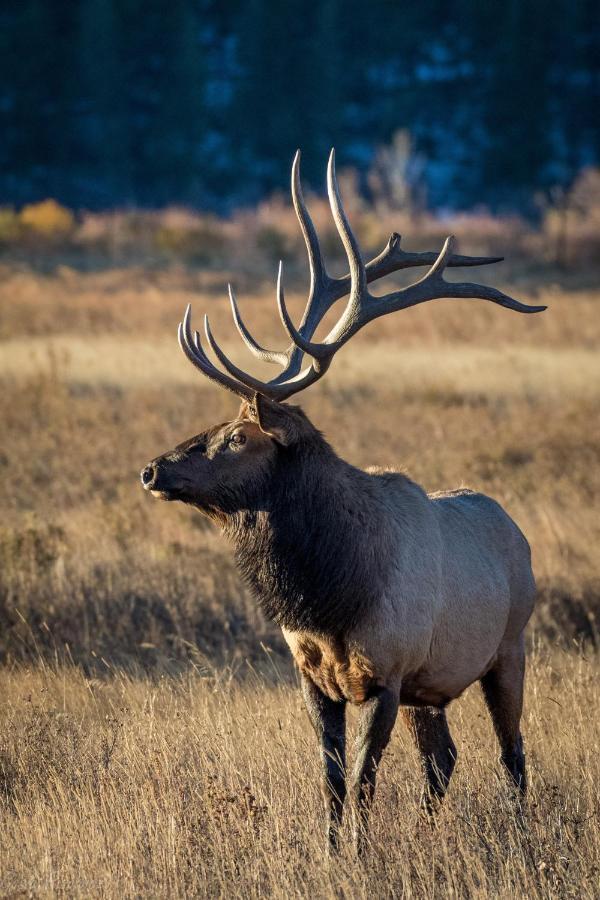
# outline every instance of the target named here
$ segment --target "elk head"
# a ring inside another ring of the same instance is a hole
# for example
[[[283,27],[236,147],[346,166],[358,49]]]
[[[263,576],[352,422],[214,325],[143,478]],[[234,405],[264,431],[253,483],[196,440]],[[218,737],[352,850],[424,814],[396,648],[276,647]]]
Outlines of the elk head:
[[[280,366],[283,371],[265,383],[233,364],[218,345],[205,315],[204,330],[208,344],[225,372],[210,361],[197,331],[192,331],[189,304],[178,330],[179,343],[187,358],[207,377],[239,396],[243,402],[235,420],[214,426],[152,461],[141,473],[143,487],[159,498],[189,502],[220,521],[236,510],[263,504],[271,475],[279,462],[328,450],[326,442],[299,409],[282,402],[322,378],[337,351],[368,322],[383,315],[438,298],[484,299],[518,312],[532,313],[544,310],[545,306],[528,306],[491,287],[467,282],[447,283],[443,277],[446,267],[485,265],[500,261],[503,257],[469,257],[452,254],[453,239],[449,236],[439,254],[404,252],[399,234],[394,233],[381,253],[365,265],[343,209],[335,173],[334,150],[329,159],[327,184],[332,216],[349,261],[349,275],[333,279],[325,269],[318,237],[302,196],[299,171],[300,156],[297,152],[292,169],[291,191],[294,205],[307,249],[310,271],[310,289],[304,315],[298,329],[291,320],[284,299],[281,262],[277,282],[277,302],[281,320],[292,342],[285,351],[266,350],[256,342],[242,320],[232,288],[228,287],[233,320],[248,349],[260,360]],[[369,293],[368,284],[395,271],[429,264],[427,275],[411,285],[378,297]],[[313,342],[314,332],[332,305],[347,294],[348,300],[340,318],[322,342]],[[302,370],[303,357],[310,357],[310,363]]]
[[[244,509],[265,508],[271,479],[284,453],[288,461],[302,448],[328,446],[300,408],[276,403],[257,393],[252,402],[243,401],[236,419],[212,427],[180,444],[173,450],[153,460],[141,473],[142,485],[155,496],[165,500],[179,500],[191,504],[217,520]]]

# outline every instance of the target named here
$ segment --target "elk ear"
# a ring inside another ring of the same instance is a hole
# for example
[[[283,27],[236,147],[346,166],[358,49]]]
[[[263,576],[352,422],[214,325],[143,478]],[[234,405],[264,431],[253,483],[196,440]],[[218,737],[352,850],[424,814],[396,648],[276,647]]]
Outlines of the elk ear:
[[[249,415],[259,426],[264,433],[283,446],[288,446],[296,441],[298,437],[298,426],[292,411],[284,405],[271,400],[256,392],[253,402],[248,408]]]

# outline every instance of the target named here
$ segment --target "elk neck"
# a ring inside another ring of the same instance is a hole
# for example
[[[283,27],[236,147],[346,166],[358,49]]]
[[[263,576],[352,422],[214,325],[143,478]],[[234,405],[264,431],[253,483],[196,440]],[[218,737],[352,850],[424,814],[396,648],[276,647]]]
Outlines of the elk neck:
[[[294,446],[280,452],[269,476],[258,493],[255,506],[230,516],[225,530],[234,541],[238,566],[267,616],[289,630],[304,630],[340,636],[356,624],[385,575],[381,559],[390,558],[384,547],[391,543],[391,528],[376,479],[344,461],[322,440],[315,444]]]

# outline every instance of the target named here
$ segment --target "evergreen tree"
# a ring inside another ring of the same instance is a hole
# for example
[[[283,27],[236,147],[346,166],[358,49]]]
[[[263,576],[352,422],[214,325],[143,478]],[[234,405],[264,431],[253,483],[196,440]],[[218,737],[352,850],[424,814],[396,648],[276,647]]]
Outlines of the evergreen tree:
[[[130,203],[133,199],[127,96],[128,86],[122,61],[123,53],[121,23],[118,17],[116,0],[81,0],[78,36],[79,102],[73,124],[76,128],[74,160],[80,181],[99,204],[110,204],[112,196],[120,196],[121,202]]]
[[[400,128],[410,132],[413,146],[425,159],[430,201],[437,205],[466,206],[478,202],[527,209],[536,188],[570,182],[581,166],[600,160],[600,21],[595,0],[509,0],[501,6],[469,0],[436,0],[399,7],[395,0],[320,0],[312,5],[299,0],[231,0],[227,4],[204,0],[55,0],[9,0],[0,6],[0,200],[17,203],[52,196],[73,206],[211,204],[221,209],[256,200],[276,188],[287,190],[290,159],[298,146],[304,151],[303,175],[320,190],[328,147],[337,145],[341,165],[352,163],[365,173],[378,146],[389,143]]]

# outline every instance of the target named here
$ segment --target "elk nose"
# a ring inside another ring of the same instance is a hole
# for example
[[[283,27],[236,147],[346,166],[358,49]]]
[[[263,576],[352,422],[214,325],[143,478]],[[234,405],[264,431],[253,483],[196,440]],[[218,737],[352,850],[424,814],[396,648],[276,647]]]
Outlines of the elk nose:
[[[157,470],[155,465],[153,463],[148,465],[142,470],[141,475],[141,480],[143,485],[146,489],[150,488],[156,477]]]

